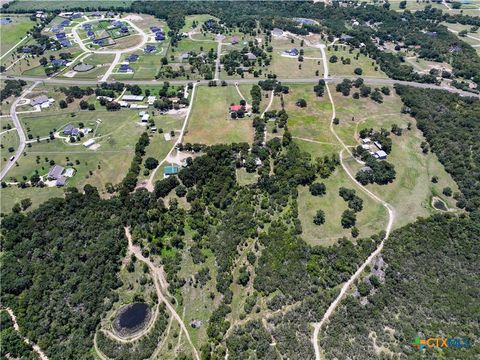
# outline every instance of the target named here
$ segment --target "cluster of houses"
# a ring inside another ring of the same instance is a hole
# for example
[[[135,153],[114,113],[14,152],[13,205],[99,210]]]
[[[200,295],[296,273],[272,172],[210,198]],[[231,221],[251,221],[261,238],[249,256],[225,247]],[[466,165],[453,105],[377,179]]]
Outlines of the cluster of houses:
[[[68,40],[66,35],[65,32],[64,33],[62,29],[62,31],[55,34],[55,36],[56,40],[60,43],[62,47],[67,47],[71,46],[71,44],[69,40]]]
[[[382,151],[382,146],[378,141],[374,141],[372,142],[370,138],[367,137],[362,139],[362,148],[369,151],[369,153],[379,160],[384,160],[387,158],[387,154],[383,149]]]
[[[92,28],[92,24],[86,23],[88,24],[83,24],[82,27],[86,32],[88,37],[93,40],[94,38],[95,40],[95,34]]]
[[[55,181],[55,185],[59,187],[64,186],[69,178],[73,177],[75,173],[75,169],[73,168],[65,168],[62,166],[58,165],[54,165],[49,171],[47,175],[47,179],[51,181]]]
[[[165,34],[162,28],[160,28],[156,26],[151,26],[150,29],[155,35],[155,40],[157,41],[161,41],[165,40]]]

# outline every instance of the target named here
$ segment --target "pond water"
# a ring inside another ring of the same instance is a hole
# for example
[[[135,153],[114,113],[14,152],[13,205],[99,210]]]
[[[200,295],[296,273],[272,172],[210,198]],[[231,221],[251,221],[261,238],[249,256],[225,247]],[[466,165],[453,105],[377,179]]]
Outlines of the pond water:
[[[148,305],[144,303],[134,303],[127,308],[119,314],[118,319],[118,325],[120,329],[133,330],[137,328],[144,323],[149,311]]]
[[[448,209],[445,203],[441,200],[437,198],[438,199],[434,199],[433,204],[434,208],[435,208],[442,211],[447,211]]]

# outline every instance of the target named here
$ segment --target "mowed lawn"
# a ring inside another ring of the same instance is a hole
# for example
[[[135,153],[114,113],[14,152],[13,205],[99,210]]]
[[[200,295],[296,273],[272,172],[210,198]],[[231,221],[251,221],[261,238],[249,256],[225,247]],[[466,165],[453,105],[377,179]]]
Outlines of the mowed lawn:
[[[13,21],[10,24],[2,25],[0,27],[1,34],[0,53],[2,56],[4,54],[19,42],[26,34],[30,29],[32,29],[36,22],[30,20],[29,16],[17,15],[13,14],[5,14],[0,17],[2,19],[9,18]]]
[[[209,145],[226,143],[225,144],[244,142],[252,143],[254,131],[252,124],[252,119],[248,117],[242,119],[232,120],[229,114],[229,106],[233,103],[238,104],[241,98],[233,84],[225,87],[211,87],[201,86],[197,87],[190,116],[186,135],[183,142],[198,143]]]
[[[390,185],[368,185],[367,187],[395,208],[396,217],[394,226],[398,227],[414,221],[418,216],[428,216],[436,211],[431,207],[431,196],[440,196],[453,209],[455,201],[442,195],[442,188],[448,186],[455,191],[459,191],[457,185],[438,160],[435,154],[423,154],[420,145],[425,139],[422,134],[416,127],[416,123],[414,118],[401,113],[402,101],[392,92],[390,96],[384,96],[384,101],[381,105],[368,98],[354,100],[351,96],[345,97],[338,93],[332,94],[337,108],[337,115],[340,120],[340,124],[334,127],[337,133],[347,145],[355,146],[359,144],[358,133],[362,128],[372,128],[377,131],[384,128],[390,131],[394,123],[404,129],[402,136],[390,135],[393,143],[392,151],[387,160],[395,166],[396,178]],[[345,161],[355,175],[361,166],[352,159]],[[433,176],[439,176],[439,181],[436,185],[430,181]],[[411,123],[411,130],[407,130],[408,123]]]
[[[0,154],[1,158],[0,163],[0,168],[2,168],[10,161],[9,158],[14,155],[18,147],[19,143],[19,139],[17,131],[14,129],[9,131],[1,130],[0,139],[1,148],[0,149]],[[14,151],[9,151],[12,150]]]

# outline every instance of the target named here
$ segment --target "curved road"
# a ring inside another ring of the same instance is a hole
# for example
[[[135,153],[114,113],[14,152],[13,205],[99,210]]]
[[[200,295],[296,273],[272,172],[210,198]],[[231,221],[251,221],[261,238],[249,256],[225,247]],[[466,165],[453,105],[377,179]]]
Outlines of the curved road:
[[[26,143],[26,137],[23,128],[17,115],[16,108],[18,104],[34,87],[38,85],[38,82],[36,82],[23,92],[20,97],[17,98],[12,105],[10,111],[10,116],[14,124],[18,134],[19,138],[19,144],[14,156],[14,160],[11,161],[7,158],[7,162],[4,167],[0,172],[0,180],[3,180],[7,174],[22,154],[24,150]]]

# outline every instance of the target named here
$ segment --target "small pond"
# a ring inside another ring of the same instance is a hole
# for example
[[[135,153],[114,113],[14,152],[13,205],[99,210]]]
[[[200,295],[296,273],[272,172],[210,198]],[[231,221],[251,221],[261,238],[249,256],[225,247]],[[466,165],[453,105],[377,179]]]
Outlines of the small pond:
[[[438,210],[444,211],[448,211],[448,209],[444,201],[438,198],[434,198],[432,202],[433,202],[433,207]]]
[[[135,303],[124,306],[120,309],[114,321],[114,326],[117,331],[121,333],[130,333],[135,332],[139,330],[145,326],[149,317],[150,313],[149,306],[144,303]]]

